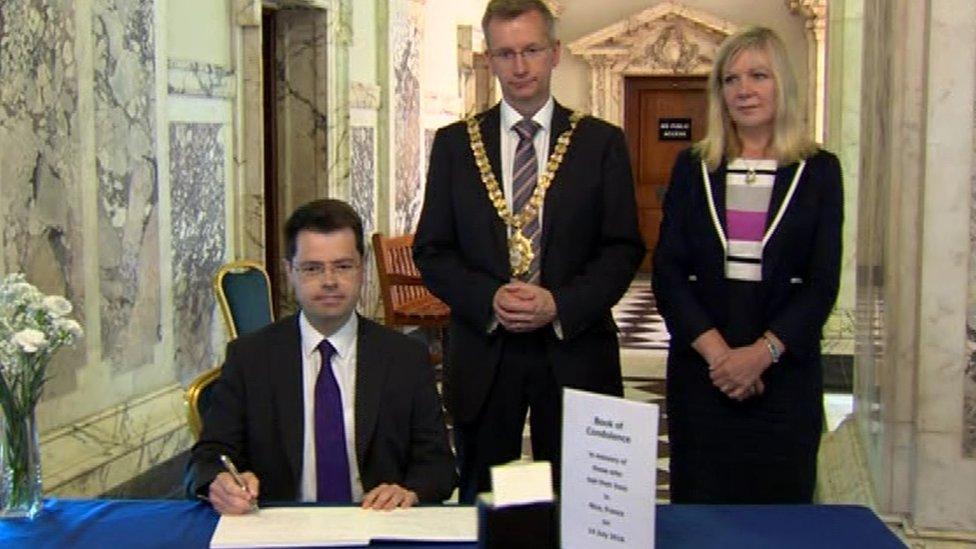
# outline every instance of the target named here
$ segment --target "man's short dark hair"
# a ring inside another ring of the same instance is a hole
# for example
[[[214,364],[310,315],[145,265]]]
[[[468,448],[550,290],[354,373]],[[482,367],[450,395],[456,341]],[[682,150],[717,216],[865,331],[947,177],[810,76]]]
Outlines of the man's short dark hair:
[[[294,258],[297,251],[296,239],[299,232],[305,230],[325,234],[348,228],[353,231],[356,243],[356,248],[362,258],[364,254],[364,240],[362,219],[354,209],[346,202],[335,199],[319,199],[307,203],[301,206],[292,213],[285,225],[286,251],[286,257],[289,261]]]
[[[487,42],[489,37],[488,26],[491,20],[496,18],[504,21],[508,21],[532,11],[537,11],[543,16],[546,26],[548,39],[552,42],[556,42],[555,31],[555,18],[546,4],[541,0],[491,0],[486,7],[482,20],[482,29]]]

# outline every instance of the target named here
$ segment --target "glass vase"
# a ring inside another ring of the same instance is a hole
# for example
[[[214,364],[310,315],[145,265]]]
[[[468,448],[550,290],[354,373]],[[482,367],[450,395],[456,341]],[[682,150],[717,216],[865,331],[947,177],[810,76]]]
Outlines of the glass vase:
[[[42,504],[42,483],[38,432],[36,426],[34,410],[30,410],[12,417],[5,413],[0,420],[0,518],[33,518],[40,511]]]

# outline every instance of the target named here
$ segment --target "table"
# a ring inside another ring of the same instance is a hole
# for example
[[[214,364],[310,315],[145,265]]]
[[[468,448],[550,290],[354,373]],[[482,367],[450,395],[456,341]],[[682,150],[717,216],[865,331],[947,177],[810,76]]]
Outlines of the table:
[[[808,548],[897,548],[905,547],[885,526],[869,508],[848,505],[743,506],[682,505],[657,506],[657,548],[752,548],[773,547]],[[0,547],[45,548],[207,548],[219,516],[204,502],[169,500],[86,500],[46,499],[42,513],[32,521],[20,519],[0,521]],[[402,544],[391,544],[396,547],[452,549],[474,549],[475,544]]]

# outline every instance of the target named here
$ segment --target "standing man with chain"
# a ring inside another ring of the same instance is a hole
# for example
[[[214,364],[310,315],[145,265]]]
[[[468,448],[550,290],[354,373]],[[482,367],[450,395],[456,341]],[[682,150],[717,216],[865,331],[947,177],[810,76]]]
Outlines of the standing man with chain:
[[[429,289],[451,306],[450,337],[445,359],[444,398],[454,421],[455,440],[460,462],[460,500],[471,503],[478,492],[490,490],[489,467],[521,457],[523,425],[529,408],[533,459],[551,461],[558,482],[561,423],[561,387],[574,387],[619,396],[623,393],[617,336],[610,309],[625,292],[645,252],[637,222],[632,175],[624,136],[619,128],[565,108],[553,101],[549,78],[561,55],[552,14],[541,0],[491,0],[482,19],[492,70],[498,79],[505,99],[488,111],[438,130],[432,147],[424,206],[414,241],[414,258]]]

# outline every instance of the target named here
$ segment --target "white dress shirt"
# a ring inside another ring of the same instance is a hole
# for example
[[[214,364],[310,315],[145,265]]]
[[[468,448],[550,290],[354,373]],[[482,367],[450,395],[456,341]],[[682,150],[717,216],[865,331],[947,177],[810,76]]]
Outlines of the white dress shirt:
[[[362,501],[363,491],[356,455],[355,440],[355,386],[356,380],[358,319],[355,312],[344,325],[328,339],[336,351],[331,358],[331,367],[338,384],[342,402],[347,455],[349,467],[352,499],[356,502]],[[317,347],[325,337],[313,327],[302,311],[299,317],[302,357],[302,365],[304,425],[303,455],[300,494],[301,501],[314,502],[317,498],[317,485],[314,412],[315,386],[321,366],[321,355]]]

